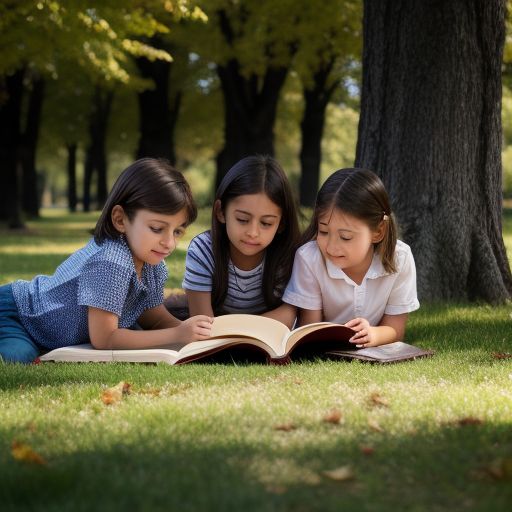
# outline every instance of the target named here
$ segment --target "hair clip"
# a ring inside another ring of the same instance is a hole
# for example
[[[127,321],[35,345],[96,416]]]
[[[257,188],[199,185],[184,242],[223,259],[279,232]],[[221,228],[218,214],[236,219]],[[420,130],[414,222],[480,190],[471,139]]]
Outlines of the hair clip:
[[[389,219],[389,215],[388,215],[384,213],[383,218],[384,221],[388,221]]]

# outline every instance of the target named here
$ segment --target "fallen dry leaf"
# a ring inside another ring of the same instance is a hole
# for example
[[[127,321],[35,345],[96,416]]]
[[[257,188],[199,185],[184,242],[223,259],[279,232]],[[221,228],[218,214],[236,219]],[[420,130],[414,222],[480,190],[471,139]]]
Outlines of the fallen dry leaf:
[[[11,453],[14,459],[21,461],[26,462],[42,465],[46,465],[46,460],[40,455],[32,449],[31,445],[13,440],[11,447]]]
[[[101,398],[103,402],[107,405],[111,405],[121,400],[126,395],[130,394],[131,384],[121,381],[116,386],[107,389],[102,392]]]
[[[506,457],[504,458],[496,459],[486,466],[479,469],[471,472],[471,476],[475,479],[481,480],[485,480],[490,477],[495,480],[512,480],[512,457]]]
[[[285,423],[283,424],[279,424],[274,426],[274,430],[276,430],[288,432],[296,429],[297,427],[292,423]]]
[[[324,470],[322,473],[323,475],[332,480],[339,481],[344,481],[351,480],[355,478],[354,472],[350,466],[346,465],[347,466],[343,466],[330,470]]]
[[[360,446],[360,448],[361,452],[365,455],[372,455],[375,451],[375,449],[373,447],[369,446]]]
[[[384,432],[384,430],[377,421],[372,419],[368,419],[368,425],[370,428],[371,429],[377,432]]]
[[[329,423],[335,424],[339,424],[343,421],[343,416],[340,410],[336,408],[332,408],[323,418],[323,421]]]
[[[512,358],[512,354],[511,353],[501,352],[495,352],[491,354],[494,359],[508,359]]]
[[[375,392],[370,395],[370,402],[372,405],[389,407],[389,401],[379,393]]]
[[[453,424],[460,426],[476,425],[480,425],[484,422],[480,418],[469,416],[455,420]]]

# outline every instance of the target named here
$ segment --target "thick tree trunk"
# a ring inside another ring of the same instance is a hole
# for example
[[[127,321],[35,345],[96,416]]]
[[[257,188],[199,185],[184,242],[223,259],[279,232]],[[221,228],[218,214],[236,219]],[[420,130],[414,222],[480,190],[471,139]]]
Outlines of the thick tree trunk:
[[[18,155],[20,139],[20,124],[23,87],[24,69],[20,69],[10,76],[0,77],[0,190],[4,198],[0,203],[0,220],[6,220],[11,228],[19,228],[23,227],[21,212],[20,169]]]
[[[66,144],[67,154],[68,154],[67,161],[67,169],[68,191],[68,207],[71,212],[76,212],[77,208],[76,176],[76,161],[77,143]]]
[[[109,118],[114,94],[113,91],[106,91],[97,86],[96,87],[93,100],[93,106],[89,122],[89,143],[86,149],[84,172],[84,182],[83,205],[84,211],[90,211],[91,199],[90,189],[94,173],[96,173],[97,181],[97,193],[96,200],[98,209],[102,207],[108,195],[107,176],[106,139]]]
[[[511,298],[512,278],[502,237],[501,142],[501,65],[505,31],[505,0],[453,0],[449,2],[434,0],[366,0],[365,5],[362,103],[356,159],[356,165],[373,169],[382,177],[388,189],[406,242],[410,244],[416,260],[420,298],[428,300],[449,299],[479,299],[494,303]]]
[[[151,79],[154,84],[154,88],[138,93],[139,109],[139,129],[140,135],[136,158],[147,157],[164,157],[174,164],[176,159],[174,134],[176,122],[180,108],[182,95],[181,91],[175,92],[170,100],[170,83],[173,64],[160,60],[151,61],[145,58],[141,58],[136,61],[143,77]]]
[[[240,64],[236,58],[232,58],[224,64],[217,64],[217,73],[219,77],[224,100],[224,147],[217,156],[217,163],[216,186],[218,185],[229,168],[243,157],[256,154],[263,154],[274,155],[274,127],[279,97],[290,67],[285,65],[275,66],[269,65],[261,75],[252,74],[248,76],[241,71]],[[220,29],[225,40],[228,44],[232,45],[235,37],[231,25],[225,12],[219,11]],[[296,48],[290,47],[290,60]]]
[[[274,127],[279,96],[288,72],[288,67],[278,67],[268,68],[264,76],[260,77],[253,75],[246,77],[241,74],[238,62],[233,59],[224,66],[218,65],[217,71],[221,84],[224,101],[225,116],[224,133],[224,146],[217,160],[217,186],[231,166],[243,157],[256,154],[263,154],[274,155]]]
[[[37,174],[36,165],[36,156],[44,95],[45,83],[43,78],[39,76],[35,76],[32,80],[32,88],[29,98],[25,129],[21,137],[20,157],[22,169],[22,203],[23,211],[31,217],[39,217],[40,182]]]
[[[301,165],[300,188],[300,205],[310,207],[314,206],[319,182],[321,160],[322,156],[321,145],[325,123],[326,109],[330,99],[335,89],[335,84],[328,85],[328,80],[334,63],[334,59],[322,66],[314,73],[312,86],[303,89],[304,105],[304,112],[300,127],[301,131],[301,142],[300,159]]]

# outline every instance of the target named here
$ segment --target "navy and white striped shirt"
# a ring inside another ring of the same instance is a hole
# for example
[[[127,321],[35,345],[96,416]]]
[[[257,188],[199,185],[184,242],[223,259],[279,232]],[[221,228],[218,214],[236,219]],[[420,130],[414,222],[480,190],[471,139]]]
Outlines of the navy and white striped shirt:
[[[88,321],[88,306],[112,312],[119,317],[119,328],[131,328],[144,311],[163,303],[163,289],[168,273],[164,261],[155,266],[143,264],[141,280],[138,279],[130,249],[123,238],[113,240],[106,240],[99,245],[92,238],[87,245],[70,256],[57,268],[53,276],[38,276],[30,281],[19,280],[12,283],[12,290],[21,322],[32,338],[41,346],[49,349],[89,342]]]
[[[262,313],[267,309],[263,295],[262,286],[264,263],[264,259],[261,264],[249,271],[240,270],[230,262],[228,270],[228,286],[226,298],[223,307],[227,313]],[[210,230],[198,235],[191,241],[186,255],[185,272],[182,286],[185,290],[212,292],[212,278],[214,270],[214,262]]]

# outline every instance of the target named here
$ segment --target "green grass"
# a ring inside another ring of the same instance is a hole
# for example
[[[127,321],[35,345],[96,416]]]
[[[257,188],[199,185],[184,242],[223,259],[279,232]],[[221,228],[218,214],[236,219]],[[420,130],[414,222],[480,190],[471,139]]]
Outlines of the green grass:
[[[1,510],[61,510],[298,511],[480,511],[509,510],[512,497],[512,359],[497,359],[493,353],[512,352],[512,307],[459,304],[424,306],[410,317],[408,341],[436,350],[435,358],[381,367],[357,362],[314,361],[282,366],[231,364],[193,364],[181,366],[122,364],[45,364],[29,366],[0,365],[0,506]],[[67,216],[53,211],[30,225],[30,234],[0,232],[0,282],[52,271],[55,265],[87,240],[96,215]],[[47,463],[40,465],[14,460],[10,449],[14,440],[30,445]],[[101,399],[101,391],[122,381],[130,382],[133,391],[117,404],[106,406]],[[170,288],[180,285],[186,239],[177,258],[172,256]],[[354,478],[337,482],[326,477],[323,471],[347,466]],[[505,212],[505,238],[511,252],[512,214]],[[334,407],[342,413],[342,421],[336,425],[322,420]],[[201,222],[189,229],[188,238],[206,226],[208,214],[203,212]],[[275,428],[288,425],[289,431]]]

